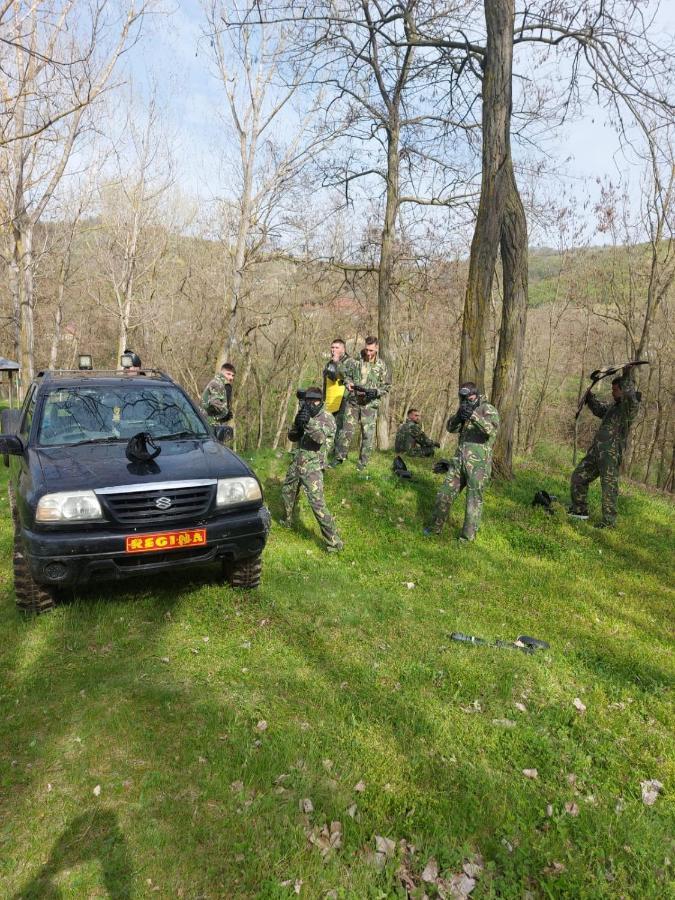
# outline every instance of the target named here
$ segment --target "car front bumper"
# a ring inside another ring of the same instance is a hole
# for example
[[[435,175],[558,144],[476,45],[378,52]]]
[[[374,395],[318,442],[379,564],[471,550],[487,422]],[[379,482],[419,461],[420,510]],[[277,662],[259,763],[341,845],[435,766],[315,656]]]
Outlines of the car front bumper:
[[[206,529],[206,541],[204,545],[157,551],[131,553],[126,551],[126,540],[137,532],[130,530],[102,530],[98,527],[67,532],[22,530],[21,534],[26,558],[35,582],[53,586],[72,586],[92,581],[113,580],[165,571],[175,568],[206,563],[221,559],[234,561],[255,556],[264,549],[272,519],[266,506],[257,509],[235,512],[217,519],[177,526],[173,522],[170,528],[155,527],[147,530],[152,533]]]

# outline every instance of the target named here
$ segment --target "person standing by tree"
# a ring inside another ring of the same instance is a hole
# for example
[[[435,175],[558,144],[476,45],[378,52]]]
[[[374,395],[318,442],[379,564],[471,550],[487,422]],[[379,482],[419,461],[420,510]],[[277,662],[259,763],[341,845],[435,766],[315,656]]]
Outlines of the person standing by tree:
[[[496,440],[500,422],[496,408],[490,404],[485,396],[479,394],[476,384],[472,382],[464,382],[459,389],[459,409],[447,422],[447,431],[451,433],[459,432],[459,441],[456,453],[448,465],[446,477],[437,495],[430,523],[423,531],[427,535],[440,533],[447,518],[454,499],[466,486],[467,492],[465,519],[459,542],[473,541],[480,526],[483,502],[483,495],[491,477],[493,448]]]
[[[229,423],[233,417],[232,402],[233,383],[235,375],[235,367],[230,363],[224,363],[221,367],[220,372],[207,384],[202,396],[202,406],[208,418],[209,422],[214,428]]]
[[[592,413],[603,420],[587,453],[572,473],[570,486],[572,505],[568,511],[572,518],[589,519],[587,496],[590,483],[599,477],[601,482],[602,504],[602,517],[595,527],[615,527],[619,486],[619,472],[623,453],[626,447],[629,430],[638,412],[640,397],[635,388],[632,368],[625,367],[621,376],[612,379],[612,392],[613,402],[600,401],[589,391],[586,401]]]
[[[335,456],[332,467],[340,465],[347,457],[350,444],[358,422],[361,429],[361,440],[360,455],[357,469],[362,472],[367,466],[374,444],[378,410],[381,398],[388,394],[391,384],[385,363],[378,356],[378,337],[368,336],[358,359],[348,358],[342,365],[342,371],[347,393],[344,414],[343,426],[336,441]]]
[[[396,453],[404,453],[412,457],[430,457],[434,455],[435,449],[440,447],[439,443],[432,440],[425,434],[420,425],[421,417],[419,410],[411,407],[408,411],[406,420],[399,426],[396,437],[395,448]]]

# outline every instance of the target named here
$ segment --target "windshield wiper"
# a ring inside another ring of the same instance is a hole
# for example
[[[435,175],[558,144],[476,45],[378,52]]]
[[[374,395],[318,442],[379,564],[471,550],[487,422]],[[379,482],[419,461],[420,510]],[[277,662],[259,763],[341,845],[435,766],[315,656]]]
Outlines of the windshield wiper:
[[[107,437],[85,439],[71,444],[67,444],[64,446],[79,446],[81,445],[103,443],[101,444],[125,441],[128,439],[114,436]]]
[[[180,431],[180,432],[158,435],[153,435],[153,440],[175,439],[176,438],[189,437],[196,438],[203,437],[206,435],[201,435],[193,431]]]

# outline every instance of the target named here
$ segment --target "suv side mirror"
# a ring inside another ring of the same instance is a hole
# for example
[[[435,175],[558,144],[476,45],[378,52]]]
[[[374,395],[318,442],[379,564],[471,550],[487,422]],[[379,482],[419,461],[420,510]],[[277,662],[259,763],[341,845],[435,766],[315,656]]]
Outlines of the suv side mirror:
[[[224,444],[233,438],[234,432],[231,426],[225,425],[220,425],[215,427],[214,432],[216,439],[220,442]]]
[[[20,425],[22,410],[18,409],[5,409],[0,412],[0,427],[2,432],[0,439],[15,437]],[[20,455],[23,453],[23,446],[20,440],[16,438],[21,446],[21,450],[11,450],[3,448],[0,452],[3,458],[4,466],[9,467],[9,454]]]
[[[23,455],[24,451],[24,447],[20,438],[15,435],[0,435],[0,454],[9,455]]]

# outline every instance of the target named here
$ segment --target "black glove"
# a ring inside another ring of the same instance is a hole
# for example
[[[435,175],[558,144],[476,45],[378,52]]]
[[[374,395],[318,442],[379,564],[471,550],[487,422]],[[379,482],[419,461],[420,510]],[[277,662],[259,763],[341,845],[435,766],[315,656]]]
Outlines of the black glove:
[[[365,400],[368,403],[378,399],[379,395],[378,390],[373,388],[366,388],[364,392]]]
[[[221,421],[225,422],[229,422],[233,417],[233,413],[229,410],[228,411]]]
[[[296,415],[294,422],[296,428],[302,432],[312,416],[312,412],[309,404],[303,403]]]
[[[439,442],[433,441],[435,442],[432,442],[433,447],[437,449],[440,449],[441,445]]]
[[[450,461],[443,459],[441,459],[436,462],[432,468],[432,471],[436,474],[444,474],[448,472],[450,468]]]
[[[461,402],[459,408],[457,415],[462,422],[468,421],[477,407],[477,403],[466,400]]]

